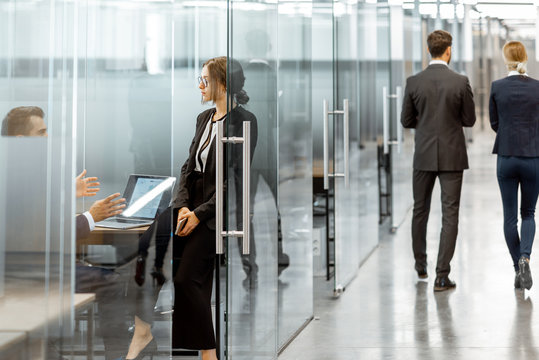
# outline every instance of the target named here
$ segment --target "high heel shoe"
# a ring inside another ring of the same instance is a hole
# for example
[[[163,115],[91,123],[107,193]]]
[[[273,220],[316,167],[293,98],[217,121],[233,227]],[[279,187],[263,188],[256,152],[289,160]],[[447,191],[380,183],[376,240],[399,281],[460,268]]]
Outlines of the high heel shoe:
[[[157,282],[160,286],[164,284],[166,280],[166,277],[164,276],[162,268],[158,268],[154,267],[151,273],[151,275],[153,278],[154,283]]]
[[[153,360],[153,355],[157,353],[157,343],[154,337],[136,357],[132,359],[123,358],[123,359],[128,360],[141,360],[146,358],[147,357],[152,360]]]
[[[140,286],[144,285],[145,277],[145,259],[143,256],[139,255],[136,261],[136,272],[134,278],[136,283]]]

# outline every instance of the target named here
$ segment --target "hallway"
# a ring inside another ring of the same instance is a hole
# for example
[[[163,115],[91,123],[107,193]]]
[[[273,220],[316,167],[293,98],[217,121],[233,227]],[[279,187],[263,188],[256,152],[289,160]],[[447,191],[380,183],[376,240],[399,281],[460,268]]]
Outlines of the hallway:
[[[356,278],[338,299],[329,298],[326,281],[316,281],[318,294],[315,295],[315,318],[299,336],[281,353],[280,360],[304,359],[329,360],[370,359],[538,359],[539,353],[534,338],[539,335],[539,312],[533,312],[533,301],[539,285],[524,293],[513,289],[514,271],[504,239],[502,225],[502,206],[495,174],[496,157],[490,154],[495,135],[488,128],[482,133],[476,123],[473,143],[469,144],[470,170],[465,171],[461,202],[459,235],[450,278],[457,283],[456,289],[440,293],[433,292],[438,241],[441,220],[439,186],[435,187],[428,231],[428,281],[420,281],[414,271],[410,232],[411,210],[396,234],[392,235],[381,229],[382,238],[379,247],[360,269]],[[532,272],[535,279],[539,279],[539,266],[532,255]]]

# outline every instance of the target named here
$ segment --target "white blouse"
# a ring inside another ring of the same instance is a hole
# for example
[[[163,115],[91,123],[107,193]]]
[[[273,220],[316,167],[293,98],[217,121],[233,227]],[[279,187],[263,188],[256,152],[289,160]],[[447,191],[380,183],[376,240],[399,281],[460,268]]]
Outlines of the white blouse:
[[[527,76],[529,75],[526,73],[522,74],[517,71],[513,70],[512,72],[511,70],[508,74],[508,76],[520,75]]]
[[[226,115],[222,118],[216,121],[212,121],[213,116],[216,112],[211,112],[210,118],[207,122],[205,129],[201,137],[199,145],[196,153],[195,166],[195,171],[204,172],[206,164],[210,149],[216,135],[217,127],[217,122],[225,119]],[[203,148],[204,144],[208,145]]]

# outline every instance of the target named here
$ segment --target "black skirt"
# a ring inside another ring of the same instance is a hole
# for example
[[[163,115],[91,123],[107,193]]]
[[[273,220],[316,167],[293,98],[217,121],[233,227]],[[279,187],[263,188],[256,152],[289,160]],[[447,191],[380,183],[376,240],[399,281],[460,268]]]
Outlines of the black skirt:
[[[215,336],[212,319],[211,302],[215,256],[215,231],[208,228],[205,222],[201,222],[189,236],[183,237],[174,236],[173,249],[173,271],[175,290],[175,299],[174,304],[172,342],[173,348],[204,350],[216,348]],[[202,174],[197,174],[193,180],[193,184],[190,194],[191,201],[190,210],[195,209],[202,201]],[[173,225],[177,220],[178,209],[174,210]]]

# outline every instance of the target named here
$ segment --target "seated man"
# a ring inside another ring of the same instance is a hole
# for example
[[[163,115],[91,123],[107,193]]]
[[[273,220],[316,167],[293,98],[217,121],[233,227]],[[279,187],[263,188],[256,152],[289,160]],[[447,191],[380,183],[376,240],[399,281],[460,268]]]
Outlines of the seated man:
[[[21,107],[17,107],[11,110],[5,117],[2,122],[1,135],[4,136],[15,136],[19,137],[23,136],[38,137],[48,137],[47,128],[44,121],[44,113],[41,108],[34,106],[23,106]]]

